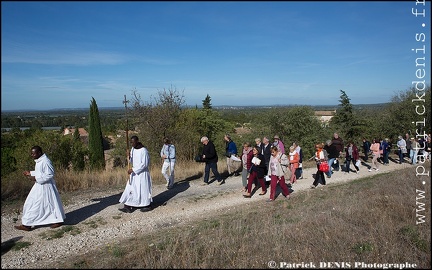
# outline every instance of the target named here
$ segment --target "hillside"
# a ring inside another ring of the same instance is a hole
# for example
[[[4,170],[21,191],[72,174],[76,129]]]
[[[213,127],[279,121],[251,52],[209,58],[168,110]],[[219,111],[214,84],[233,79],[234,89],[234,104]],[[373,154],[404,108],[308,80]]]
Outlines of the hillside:
[[[54,230],[47,227],[38,228],[30,232],[17,231],[12,227],[20,221],[20,215],[15,212],[19,209],[2,209],[2,252],[1,269],[30,268],[50,268],[66,262],[69,256],[84,254],[102,247],[114,244],[133,236],[137,237],[154,232],[165,227],[178,226],[231,211],[239,207],[264,204],[269,195],[263,196],[258,196],[258,192],[248,200],[241,195],[241,177],[227,177],[226,183],[220,186],[213,182],[208,186],[201,186],[201,179],[189,181],[177,180],[173,189],[167,191],[163,185],[153,186],[154,211],[144,213],[137,211],[131,214],[126,214],[117,210],[123,206],[117,202],[123,189],[111,190],[104,190],[62,195],[65,203],[66,217],[65,226]],[[400,165],[392,162],[389,166],[381,166],[378,172],[367,172],[371,164],[363,163],[360,174],[337,172],[328,180],[328,186],[320,186],[316,189],[309,189],[315,168],[304,169],[304,178],[293,185],[294,192],[290,201],[295,201],[297,196],[303,192],[314,194],[319,194],[320,190],[329,188],[335,185],[354,180],[359,178],[385,174],[391,171],[409,168],[413,165],[405,164]],[[15,243],[30,241],[31,245],[18,251],[10,250],[3,250],[4,243]],[[49,239],[53,232],[62,232],[66,227],[71,229],[60,238]],[[274,203],[287,200],[280,194]]]

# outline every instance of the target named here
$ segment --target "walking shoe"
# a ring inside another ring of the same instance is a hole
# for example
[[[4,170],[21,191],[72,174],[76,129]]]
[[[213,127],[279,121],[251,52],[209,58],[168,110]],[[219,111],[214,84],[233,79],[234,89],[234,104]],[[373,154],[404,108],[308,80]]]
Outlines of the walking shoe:
[[[209,185],[208,184],[208,182],[204,182],[200,185],[205,186]]]
[[[356,171],[356,174],[359,174],[359,171]]]
[[[378,167],[377,169],[374,170],[379,171]]]
[[[15,229],[26,231],[30,231],[32,230],[31,226],[21,225],[17,226],[14,226]]]
[[[371,169],[369,169],[368,172],[371,172]]]
[[[123,208],[117,209],[120,211],[126,213],[131,213],[135,210],[131,207],[129,206],[124,206]]]
[[[317,187],[315,185],[311,185],[310,188],[313,189]]]
[[[221,185],[225,183],[225,181],[223,180],[219,181],[218,180],[218,185]]]
[[[63,223],[53,223],[55,224],[51,224],[50,227],[50,228],[54,228],[52,229],[57,228],[63,225]]]
[[[273,202],[273,199],[267,199],[266,202]]]
[[[140,209],[141,212],[147,212],[152,210],[152,206],[150,205],[148,206],[146,206]]]

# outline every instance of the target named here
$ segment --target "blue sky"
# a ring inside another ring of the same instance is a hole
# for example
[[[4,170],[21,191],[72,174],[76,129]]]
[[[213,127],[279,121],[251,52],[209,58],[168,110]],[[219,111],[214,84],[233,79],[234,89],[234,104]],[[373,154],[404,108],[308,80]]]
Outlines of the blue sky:
[[[1,110],[72,108],[88,108],[93,96],[99,107],[122,107],[124,95],[130,100],[133,91],[137,92],[144,102],[149,102],[161,91],[173,88],[183,93],[187,105],[202,105],[202,100],[209,94],[213,106],[226,105],[339,105],[340,88],[347,93],[353,104],[369,104],[387,102],[397,93],[409,89],[416,78],[416,57],[426,57],[426,82],[430,86],[430,1],[424,7],[416,4],[414,0],[402,2],[228,2],[98,2],[23,2],[1,1]],[[426,8],[426,18],[413,16],[412,8],[420,12]],[[416,41],[415,34],[426,33],[426,42]],[[420,48],[426,45],[426,54],[412,52],[412,48]]]

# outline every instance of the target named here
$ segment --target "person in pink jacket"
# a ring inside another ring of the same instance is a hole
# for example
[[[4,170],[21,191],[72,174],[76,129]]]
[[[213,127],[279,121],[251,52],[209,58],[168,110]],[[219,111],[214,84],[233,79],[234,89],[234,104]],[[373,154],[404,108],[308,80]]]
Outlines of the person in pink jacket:
[[[380,144],[379,140],[375,139],[374,138],[371,146],[370,149],[372,153],[372,166],[369,170],[369,173],[373,167],[376,171],[379,171],[378,162],[377,160],[380,156]]]

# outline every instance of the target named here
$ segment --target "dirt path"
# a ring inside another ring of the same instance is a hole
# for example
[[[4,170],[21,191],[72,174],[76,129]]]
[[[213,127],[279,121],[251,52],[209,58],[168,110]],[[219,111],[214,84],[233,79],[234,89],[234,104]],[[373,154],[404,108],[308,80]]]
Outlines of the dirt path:
[[[72,198],[69,203],[65,205],[66,217],[65,225],[73,225],[74,230],[66,233],[61,238],[49,239],[49,233],[63,230],[66,226],[55,229],[43,227],[27,232],[16,230],[13,226],[21,223],[21,215],[15,214],[2,214],[1,227],[2,250],[7,241],[31,242],[31,245],[18,251],[10,250],[1,255],[1,269],[30,268],[45,268],[51,263],[76,254],[83,254],[99,246],[113,244],[123,239],[142,234],[151,232],[159,228],[173,226],[180,224],[212,214],[222,213],[239,206],[253,202],[264,201],[269,198],[269,192],[264,196],[258,196],[259,190],[250,198],[243,198],[241,190],[242,186],[241,176],[226,178],[225,184],[219,186],[216,181],[207,186],[201,186],[202,179],[177,182],[173,189],[167,190],[164,185],[153,186],[154,210],[145,213],[138,210],[130,214],[121,212],[117,209],[123,206],[118,201],[123,189],[109,191],[91,192],[83,192]],[[368,172],[371,163],[362,163],[359,174],[353,173],[335,172],[331,178],[327,179],[327,186],[373,175],[410,167],[408,163],[400,164],[390,162],[389,166],[381,165],[379,171]],[[303,173],[304,179],[299,179],[293,186],[294,191],[291,200],[295,200],[296,193],[307,191],[316,192],[310,188],[316,168],[306,168]],[[280,195],[275,200],[283,200],[284,196]],[[327,188],[320,185],[316,189]],[[78,229],[79,233],[73,235]]]

